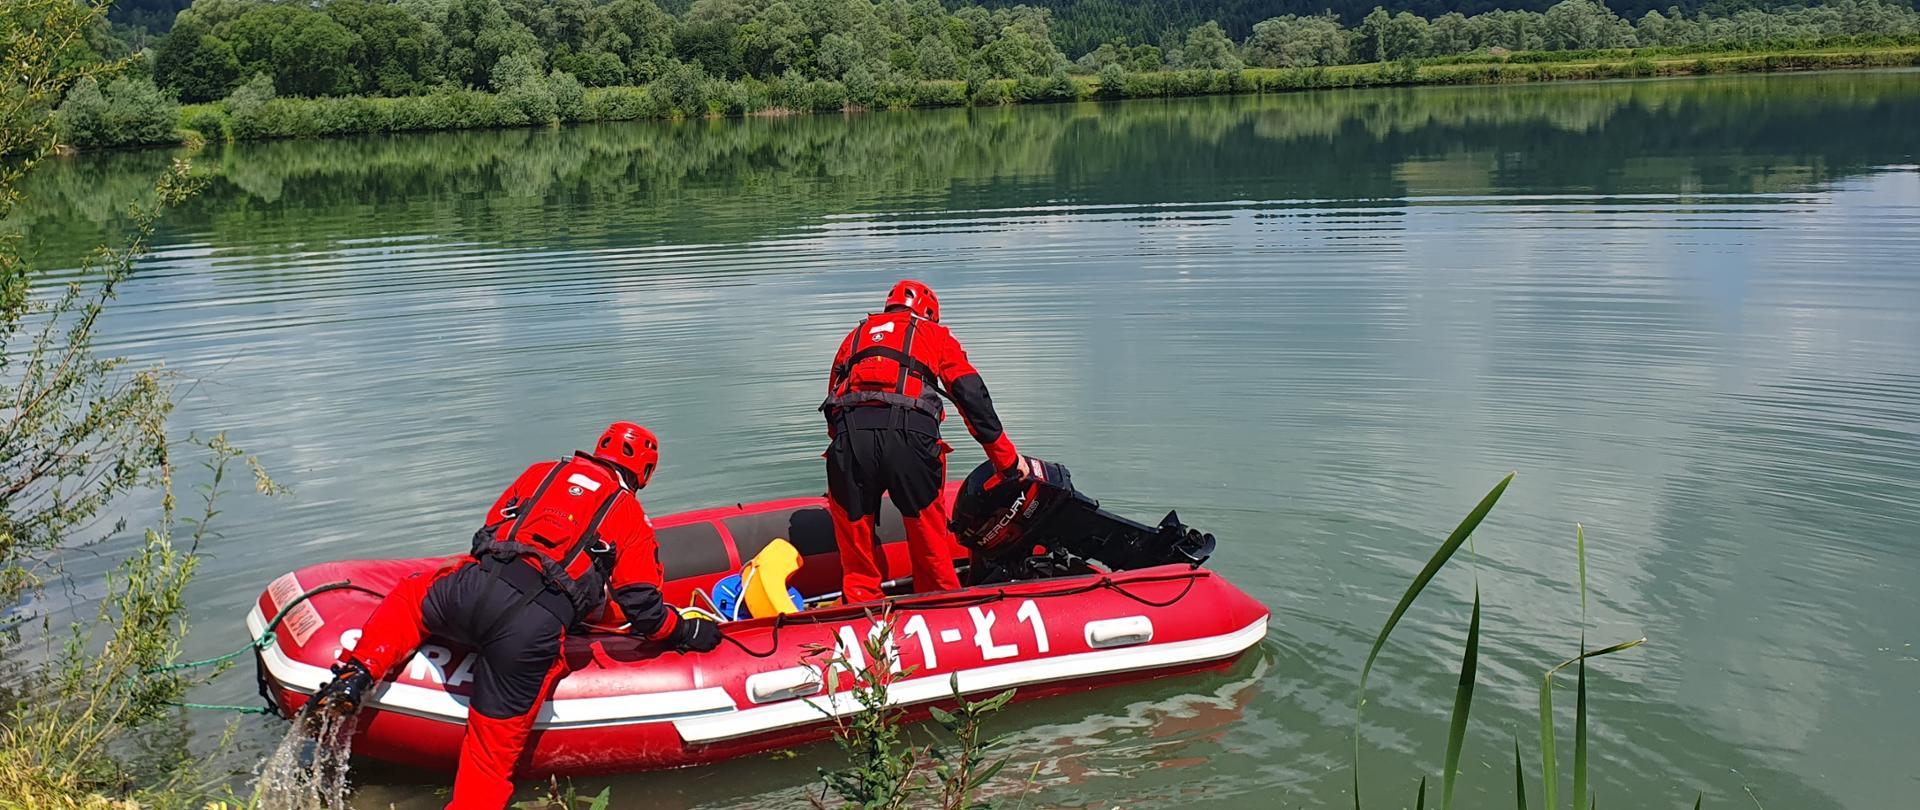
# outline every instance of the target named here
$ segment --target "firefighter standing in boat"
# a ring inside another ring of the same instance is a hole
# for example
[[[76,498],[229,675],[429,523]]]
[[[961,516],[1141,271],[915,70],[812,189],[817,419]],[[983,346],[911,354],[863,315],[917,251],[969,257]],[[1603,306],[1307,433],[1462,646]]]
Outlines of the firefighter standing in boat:
[[[356,645],[334,669],[337,676],[314,696],[316,710],[352,713],[367,693],[430,634],[477,649],[474,690],[449,808],[503,808],[512,794],[511,771],[525,746],[539,705],[566,669],[561,645],[569,629],[606,609],[605,624],[626,624],[632,634],[662,641],[679,651],[710,651],[722,638],[717,624],[704,618],[679,616],[662,598],[662,577],[653,530],[635,493],[647,484],[658,462],[658,442],[652,433],[637,424],[617,421],[602,434],[592,452],[530,466],[496,501],[474,539],[471,557],[403,580],[371,614]]]
[[[919,281],[902,280],[892,288],[882,313],[871,315],[845,337],[834,359],[824,404],[831,443],[826,455],[829,507],[843,571],[843,598],[848,604],[881,599],[882,572],[874,542],[881,493],[886,492],[903,516],[916,592],[955,590],[961,585],[952,561],[956,551],[943,496],[946,454],[952,449],[938,436],[943,415],[941,392],[954,402],[974,439],[980,443],[999,474],[995,483],[1022,478],[1024,462],[1004,433],[983,380],[956,339],[940,322],[939,304],[932,290]]]

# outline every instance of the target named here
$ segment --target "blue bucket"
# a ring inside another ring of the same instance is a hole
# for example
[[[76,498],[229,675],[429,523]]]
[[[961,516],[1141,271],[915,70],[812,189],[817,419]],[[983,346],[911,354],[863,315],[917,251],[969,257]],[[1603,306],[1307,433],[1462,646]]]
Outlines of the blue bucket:
[[[744,612],[745,606],[740,604],[741,596],[741,577],[737,573],[716,582],[712,592],[712,600],[722,620],[732,620],[738,618],[749,618],[749,616],[736,616],[736,608]],[[788,592],[796,606],[804,604],[801,593],[795,588],[789,587]]]

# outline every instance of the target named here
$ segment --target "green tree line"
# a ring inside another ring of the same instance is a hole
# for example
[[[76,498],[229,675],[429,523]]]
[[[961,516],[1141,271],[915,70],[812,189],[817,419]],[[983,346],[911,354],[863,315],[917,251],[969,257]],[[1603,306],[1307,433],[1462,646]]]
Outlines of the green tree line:
[[[182,12],[154,55],[154,79],[189,102],[223,98],[256,74],[267,74],[279,93],[304,96],[417,94],[446,86],[501,90],[524,72],[567,72],[587,87],[649,83],[684,64],[719,79],[798,77],[854,82],[868,78],[962,79],[972,74],[998,79],[1044,74],[1066,61],[1052,41],[1046,12],[1023,6],[993,11],[973,7],[950,13],[932,0],[699,0],[677,17],[650,0],[337,0],[316,6],[260,0],[200,0]]]
[[[1245,38],[1235,41],[1220,23],[1208,21],[1166,40],[1163,47],[1120,40],[1102,44],[1079,59],[1079,67],[1096,72],[1114,63],[1135,71],[1162,63],[1180,68],[1229,70],[1244,67],[1306,67],[1519,52],[1559,52],[1625,48],[1677,48],[1782,47],[1832,41],[1898,40],[1920,35],[1920,11],[1881,0],[1840,0],[1822,5],[1765,11],[1748,9],[1724,17],[1701,13],[1689,16],[1676,9],[1649,11],[1632,21],[1618,15],[1598,0],[1561,0],[1543,11],[1499,10],[1470,16],[1452,11],[1431,20],[1405,11],[1391,14],[1378,6],[1349,28],[1335,14],[1278,16],[1255,23]]]
[[[936,106],[1415,83],[1407,60],[1475,57],[1524,62],[1606,48],[1685,48],[1699,50],[1912,40],[1920,35],[1920,12],[1890,0],[1839,0],[1816,6],[1715,14],[1651,11],[1629,21],[1596,0],[1562,0],[1542,11],[1447,12],[1434,19],[1377,7],[1350,27],[1334,14],[1266,18],[1238,38],[1213,20],[1153,42],[1106,41],[1072,61],[1055,43],[1050,12],[1033,6],[947,9],[934,0],[696,0],[676,14],[650,0],[337,0],[314,4],[265,0],[199,0],[179,13],[172,30],[145,53],[146,74],[76,85],[59,113],[65,139],[83,146],[167,142],[179,126],[204,136],[246,138],[524,125],[551,122],[877,107]],[[1259,68],[1305,69],[1379,62],[1400,64],[1363,74],[1242,77],[1200,73]],[[1482,81],[1589,77],[1582,71],[1558,69],[1484,76]],[[220,102],[181,115],[177,102]],[[1645,67],[1627,75],[1682,72]],[[1472,81],[1458,71],[1440,81]]]
[[[1404,11],[1433,21],[1454,12],[1469,17],[1495,11],[1546,11],[1556,0],[1327,0],[1052,0],[970,0],[992,8],[1020,1],[1051,11],[1054,21],[1054,41],[1070,54],[1083,54],[1103,43],[1118,40],[1166,45],[1193,27],[1209,21],[1219,22],[1227,35],[1237,40],[1250,36],[1254,24],[1280,16],[1313,17],[1331,15],[1347,26],[1356,26],[1377,6],[1391,15]],[[1666,15],[1728,17],[1743,11],[1772,11],[1800,4],[1798,0],[1612,0],[1608,5],[1620,16],[1633,20],[1655,10]],[[1920,0],[1897,0],[1918,9]]]
[[[933,0],[698,0],[677,16],[648,0],[337,0],[317,5],[259,0],[199,0],[185,10],[153,54],[154,82],[189,103],[224,98],[254,76],[265,73],[282,96],[411,95],[448,87],[502,90],[531,74],[567,73],[586,87],[648,83],[683,65],[715,78],[822,79],[852,83],[903,79],[1013,79],[1050,73],[1064,65],[1067,53],[1054,44],[1051,16],[1044,8],[1017,6],[991,12],[975,6],[949,12]],[[1630,22],[1594,0],[1564,0],[1542,11],[1501,10],[1471,16],[1452,11],[1432,18],[1377,7],[1349,28],[1335,14],[1278,16],[1255,24],[1236,42],[1228,27],[1209,20],[1155,45],[1135,40],[1123,58],[1117,51],[1128,39],[1102,43],[1079,61],[1092,70],[1122,59],[1133,69],[1338,64],[1467,53],[1496,46],[1512,51],[1707,44],[1914,33],[1918,16],[1910,7],[1874,0],[1852,0],[1772,11],[1746,10],[1723,16],[1652,10]]]

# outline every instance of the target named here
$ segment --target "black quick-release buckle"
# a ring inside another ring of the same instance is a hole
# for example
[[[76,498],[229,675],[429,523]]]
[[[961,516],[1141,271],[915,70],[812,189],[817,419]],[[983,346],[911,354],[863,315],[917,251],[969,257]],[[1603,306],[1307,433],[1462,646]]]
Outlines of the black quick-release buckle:
[[[603,574],[610,577],[617,562],[617,549],[611,544],[602,539],[597,539],[583,552],[588,556],[592,566]]]

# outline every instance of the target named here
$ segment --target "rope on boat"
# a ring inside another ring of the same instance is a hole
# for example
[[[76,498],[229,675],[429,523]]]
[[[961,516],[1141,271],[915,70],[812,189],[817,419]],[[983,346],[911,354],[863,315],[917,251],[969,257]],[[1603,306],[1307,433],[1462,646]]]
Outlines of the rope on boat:
[[[341,580],[314,587],[304,592],[284,606],[274,615],[260,635],[237,650],[215,657],[193,661],[148,668],[141,674],[151,674],[197,668],[203,666],[231,661],[249,652],[263,649],[276,640],[275,629],[291,610],[313,596],[334,590],[353,589],[378,594],[370,589],[355,585],[349,580]]]
[[[237,650],[211,658],[147,668],[141,674],[148,675],[185,670],[229,662],[248,653],[264,649],[276,640],[276,629],[287,615],[297,606],[316,595],[334,590],[351,589],[379,595],[377,591],[354,584],[349,580],[341,580],[317,586],[304,592],[284,606],[268,621],[262,633]],[[191,709],[226,711],[249,714],[268,714],[276,712],[272,707],[255,707],[220,704],[206,704],[171,700],[168,704]]]
[[[268,706],[245,706],[222,704],[206,704],[176,701],[169,701],[169,705],[190,709],[221,711],[226,711],[244,714],[255,714],[264,715],[277,713],[275,708]]]

